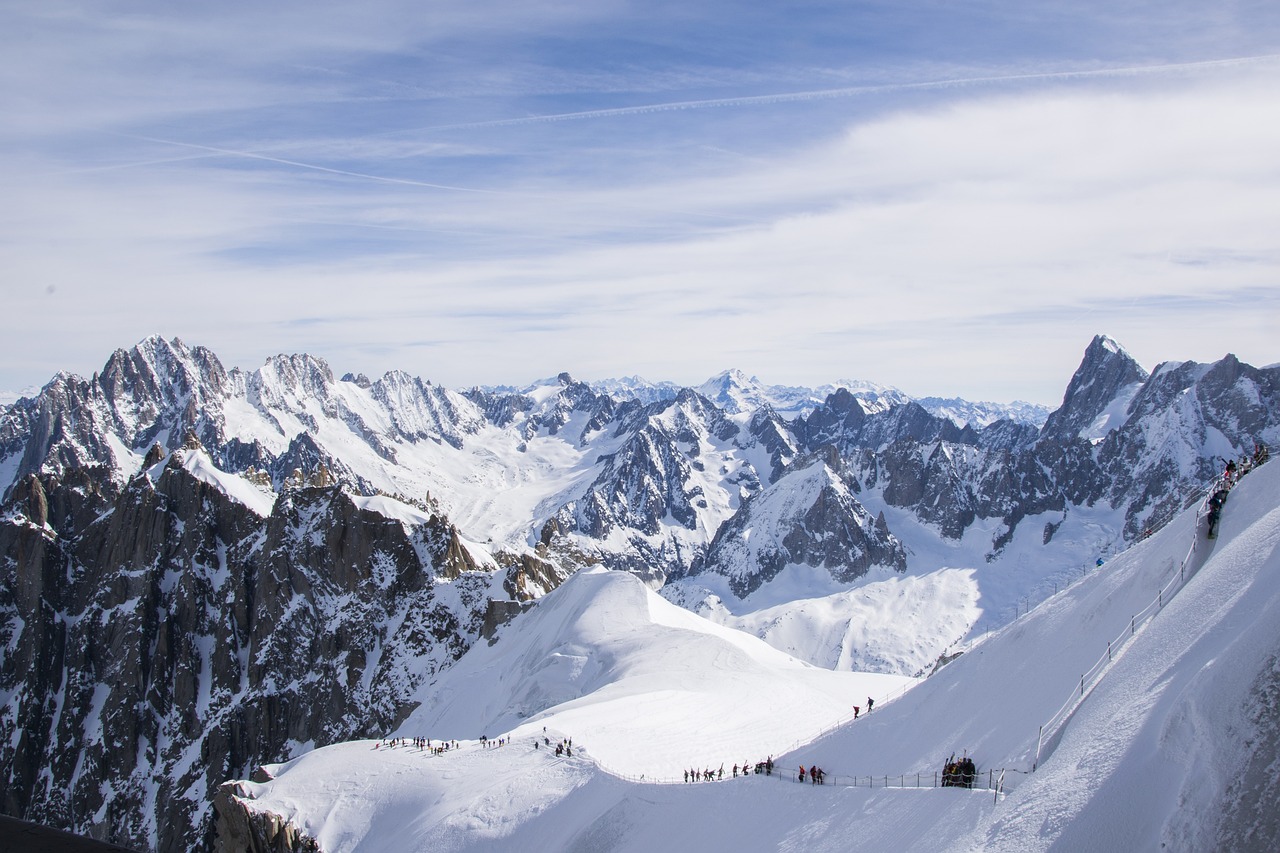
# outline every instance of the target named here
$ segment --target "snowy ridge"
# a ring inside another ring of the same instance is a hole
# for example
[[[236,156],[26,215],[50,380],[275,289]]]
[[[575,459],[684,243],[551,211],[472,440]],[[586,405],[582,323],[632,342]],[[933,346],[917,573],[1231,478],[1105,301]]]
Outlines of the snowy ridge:
[[[265,518],[270,515],[277,495],[268,487],[256,487],[248,482],[244,478],[228,474],[215,466],[207,452],[201,449],[181,450],[175,452],[177,460],[182,467],[198,480],[213,485],[228,497],[249,508],[260,518]]]
[[[333,851],[441,849],[446,850],[569,849],[607,831],[611,850],[640,851],[681,844],[774,849],[804,837],[807,850],[846,850],[851,837],[870,848],[895,850],[978,849],[999,851],[1178,847],[1213,849],[1224,839],[1248,839],[1252,850],[1276,841],[1275,827],[1248,789],[1233,784],[1253,762],[1275,760],[1274,716],[1254,717],[1280,644],[1280,466],[1264,466],[1246,477],[1231,495],[1219,539],[1204,551],[1204,564],[1129,643],[1071,716],[1057,748],[1032,775],[1038,728],[1102,649],[1149,601],[1150,591],[1177,574],[1189,542],[1201,536],[1195,507],[1158,533],[967,652],[919,686],[837,731],[775,759],[788,780],[797,766],[817,763],[842,784],[818,789],[763,776],[733,779],[728,760],[723,783],[652,786],[603,776],[592,764],[600,751],[612,766],[627,769],[624,745],[611,734],[614,724],[651,730],[627,746],[642,767],[653,745],[683,737],[691,753],[706,730],[664,703],[661,680],[648,686],[657,702],[590,715],[591,694],[515,727],[510,746],[487,750],[467,741],[457,753],[419,758],[408,748],[383,751],[366,742],[322,749],[272,771],[277,778],[262,784],[239,783],[251,808],[284,814]],[[911,791],[847,786],[851,777],[932,778],[949,754],[974,755],[981,771],[1007,769],[999,802],[946,789]],[[560,761],[531,745],[545,724],[552,740],[573,736],[576,755]],[[388,781],[351,801],[352,781],[376,777]],[[483,694],[496,700],[504,688],[494,676]],[[741,759],[755,762],[761,750],[744,744]],[[1224,810],[1249,822],[1228,824],[1219,819]],[[716,728],[735,729],[738,712]],[[782,716],[775,723],[805,733]],[[447,815],[433,801],[458,809]],[[408,833],[388,837],[389,825]]]

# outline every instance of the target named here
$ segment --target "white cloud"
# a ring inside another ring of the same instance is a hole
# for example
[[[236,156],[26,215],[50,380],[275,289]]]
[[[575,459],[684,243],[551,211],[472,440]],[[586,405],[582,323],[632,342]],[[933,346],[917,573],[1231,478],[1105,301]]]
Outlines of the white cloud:
[[[245,5],[235,18],[66,19],[47,37],[0,67],[11,81],[21,60],[51,70],[19,98],[22,121],[0,132],[4,152],[0,260],[5,272],[6,385],[41,381],[58,368],[91,372],[110,350],[157,331],[211,346],[229,362],[249,367],[279,350],[309,350],[330,358],[338,371],[404,368],[446,383],[518,382],[567,369],[587,377],[636,373],[693,382],[732,365],[772,381],[820,383],[849,374],[899,384],[911,392],[1054,401],[1094,332],[1111,333],[1143,360],[1216,358],[1229,349],[1258,364],[1274,362],[1280,207],[1278,83],[1276,63],[1262,61],[1139,75],[1111,74],[935,89],[895,109],[847,98],[726,99],[722,106],[652,112],[622,108],[570,122],[520,122],[520,100],[498,125],[472,100],[448,113],[477,115],[445,132],[385,132],[438,122],[378,119],[378,89],[437,91],[442,77],[421,81],[350,61],[361,50],[423,49],[421,27],[396,28],[397,12],[377,20],[319,17],[295,30],[272,12]],[[152,64],[72,55],[94,39],[77,28],[118,30],[114,45],[168,57],[196,45],[202,53],[167,82]],[[626,88],[624,77],[564,68],[545,90]],[[527,91],[535,63],[500,67],[485,97]],[[431,45],[491,26],[480,12],[454,10]],[[147,125],[134,136],[62,132],[99,123]],[[533,10],[535,29],[573,16],[567,6]],[[663,86],[705,76],[670,65]],[[357,112],[310,110],[330,97]],[[83,90],[84,80],[101,69],[102,89]],[[288,61],[302,64],[297,80],[279,72]],[[198,79],[208,66],[228,73]]]

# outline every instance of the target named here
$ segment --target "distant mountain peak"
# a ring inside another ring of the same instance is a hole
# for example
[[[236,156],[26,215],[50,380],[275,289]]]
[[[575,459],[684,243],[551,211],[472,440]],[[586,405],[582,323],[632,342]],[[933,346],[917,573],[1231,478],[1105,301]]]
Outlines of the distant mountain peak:
[[[1062,440],[1073,440],[1079,437],[1097,440],[1122,424],[1126,416],[1128,404],[1141,385],[1150,375],[1120,344],[1108,336],[1099,334],[1095,336],[1086,349],[1082,360],[1065,392],[1062,405],[1046,419],[1041,435]]]

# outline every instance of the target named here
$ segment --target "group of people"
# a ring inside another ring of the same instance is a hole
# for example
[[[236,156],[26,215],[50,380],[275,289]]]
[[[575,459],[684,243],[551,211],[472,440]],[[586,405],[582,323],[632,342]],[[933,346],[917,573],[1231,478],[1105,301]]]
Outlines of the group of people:
[[[745,778],[750,772],[766,775],[772,775],[774,763],[771,755],[766,760],[757,762],[753,765],[746,760],[740,765],[735,763],[731,769],[731,778],[736,778],[740,775]],[[718,781],[723,779],[725,772],[723,764],[717,769],[689,769],[684,771],[684,779],[686,783],[702,781]]]
[[[715,772],[709,768],[704,770],[694,769],[684,771],[684,779],[685,783],[703,781],[715,781],[723,779],[724,771],[722,764]],[[734,764],[733,771],[736,778],[738,768]]]
[[[493,748],[505,746],[509,742],[508,738],[489,739],[485,734],[480,737],[480,742],[483,748]]]
[[[972,788],[977,771],[974,761],[967,756],[957,760],[953,753],[944,766],[942,780],[942,787],[959,787]]]
[[[374,743],[374,750],[384,746],[389,749],[395,747],[410,747],[431,753],[434,757],[459,747],[457,740],[437,740],[432,744],[430,738],[381,738],[378,743]]]
[[[1264,443],[1257,442],[1252,456],[1242,455],[1238,462],[1233,459],[1227,461],[1221,479],[1215,484],[1207,502],[1207,536],[1211,539],[1216,538],[1218,523],[1229,492],[1239,480],[1253,468],[1265,463],[1269,458],[1269,451]]]
[[[825,784],[825,772],[815,764],[808,769],[807,774],[812,784]],[[806,780],[806,769],[804,765],[800,765],[798,775],[798,781],[802,783]]]
[[[1265,463],[1269,458],[1269,451],[1265,444],[1257,441],[1252,455],[1242,454],[1239,461],[1228,459],[1224,472],[1223,478],[1229,482],[1235,481],[1253,468]]]

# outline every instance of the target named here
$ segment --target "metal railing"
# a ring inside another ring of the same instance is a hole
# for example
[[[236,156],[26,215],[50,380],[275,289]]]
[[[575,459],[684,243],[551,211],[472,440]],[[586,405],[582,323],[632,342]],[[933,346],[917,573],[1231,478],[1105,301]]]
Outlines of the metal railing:
[[[1129,626],[1116,637],[1108,641],[1106,650],[1088,671],[1081,675],[1078,683],[1061,707],[1039,728],[1035,758],[1032,764],[1032,772],[1055,749],[1061,738],[1065,726],[1091,690],[1124,650],[1139,628],[1144,627],[1182,588],[1189,577],[1194,575],[1200,566],[1192,566],[1192,558],[1197,554],[1202,523],[1208,514],[1210,498],[1221,488],[1230,490],[1235,482],[1220,477],[1207,490],[1198,510],[1191,546],[1176,572],[1158,591],[1154,600],[1131,618]]]

